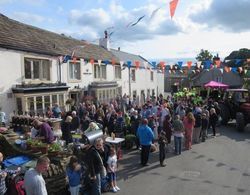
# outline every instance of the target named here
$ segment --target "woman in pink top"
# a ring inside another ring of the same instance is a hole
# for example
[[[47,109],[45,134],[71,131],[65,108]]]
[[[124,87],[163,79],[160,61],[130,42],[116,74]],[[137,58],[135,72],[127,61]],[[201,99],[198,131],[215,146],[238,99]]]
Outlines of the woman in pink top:
[[[195,124],[195,120],[194,115],[190,112],[189,112],[186,117],[185,117],[183,122],[185,130],[185,147],[187,150],[191,149],[192,141],[193,129]]]

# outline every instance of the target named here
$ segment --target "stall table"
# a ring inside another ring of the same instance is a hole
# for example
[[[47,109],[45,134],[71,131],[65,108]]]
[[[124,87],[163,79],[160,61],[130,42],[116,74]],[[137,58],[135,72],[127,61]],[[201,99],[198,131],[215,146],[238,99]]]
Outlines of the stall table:
[[[117,154],[117,158],[120,159],[122,158],[122,154],[121,145],[122,142],[126,140],[123,138],[119,138],[115,137],[114,139],[111,137],[107,137],[105,140],[106,143],[109,143],[115,146]]]

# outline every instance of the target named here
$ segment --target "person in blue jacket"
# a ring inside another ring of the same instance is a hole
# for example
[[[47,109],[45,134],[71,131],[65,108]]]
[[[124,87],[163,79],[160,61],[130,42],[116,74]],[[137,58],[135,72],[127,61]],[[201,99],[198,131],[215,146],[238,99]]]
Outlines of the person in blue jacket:
[[[81,184],[81,166],[78,162],[78,160],[76,156],[72,156],[70,159],[70,161],[66,169],[66,172],[69,183],[70,191],[71,195],[78,195],[79,193],[80,188]]]
[[[141,125],[139,127],[137,131],[137,135],[139,139],[141,146],[141,165],[143,166],[147,166],[150,150],[150,149],[152,142],[153,138],[154,140],[154,135],[152,130],[148,125],[148,120],[146,119],[142,119]]]

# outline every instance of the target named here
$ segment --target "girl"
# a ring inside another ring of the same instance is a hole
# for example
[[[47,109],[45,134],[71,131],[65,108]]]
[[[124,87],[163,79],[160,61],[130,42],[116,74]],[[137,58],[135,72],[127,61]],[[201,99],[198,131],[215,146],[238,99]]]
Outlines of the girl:
[[[116,151],[113,145],[110,149],[110,154],[108,158],[107,165],[107,169],[108,175],[110,179],[111,185],[111,191],[115,193],[116,192],[120,190],[121,189],[117,186],[116,179],[117,163],[117,158]]]
[[[69,182],[70,190],[71,195],[79,195],[80,186],[81,174],[81,166],[78,162],[78,160],[76,156],[72,156],[70,159],[70,161],[66,169],[66,171],[67,177]]]
[[[195,123],[195,119],[193,114],[191,113],[193,112],[189,112],[185,118],[184,118],[183,122],[185,130],[185,148],[188,150],[192,149],[191,148],[192,142],[193,130]]]

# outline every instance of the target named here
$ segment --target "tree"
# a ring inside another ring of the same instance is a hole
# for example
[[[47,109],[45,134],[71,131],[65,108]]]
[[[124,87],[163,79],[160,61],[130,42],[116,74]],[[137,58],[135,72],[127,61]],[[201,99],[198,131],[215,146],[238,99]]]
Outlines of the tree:
[[[196,60],[198,61],[202,61],[203,62],[208,60],[212,61],[213,55],[207,50],[201,49],[200,53],[197,55]]]

